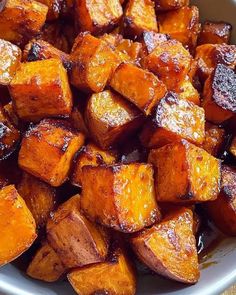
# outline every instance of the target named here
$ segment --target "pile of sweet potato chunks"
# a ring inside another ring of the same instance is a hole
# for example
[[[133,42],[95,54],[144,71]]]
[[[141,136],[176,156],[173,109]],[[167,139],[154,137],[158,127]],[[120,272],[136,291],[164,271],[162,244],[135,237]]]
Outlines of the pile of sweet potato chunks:
[[[32,258],[25,271],[30,277],[49,282],[53,282],[66,275],[76,292],[82,295],[98,294],[129,295],[136,293],[135,256],[156,273],[183,283],[194,284],[199,280],[199,264],[195,238],[198,232],[202,217],[196,214],[196,207],[200,207],[222,232],[231,236],[236,236],[236,170],[235,166],[236,148],[236,45],[230,45],[231,24],[221,22],[206,22],[200,25],[198,8],[190,5],[188,0],[102,0],[98,1],[74,0],[5,0],[0,2],[0,229],[0,267],[12,261],[34,245],[34,250],[25,255]]]

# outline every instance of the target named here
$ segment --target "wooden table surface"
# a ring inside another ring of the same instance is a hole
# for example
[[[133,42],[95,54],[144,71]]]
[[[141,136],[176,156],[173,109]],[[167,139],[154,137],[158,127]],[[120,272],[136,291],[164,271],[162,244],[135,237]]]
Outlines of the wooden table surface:
[[[233,286],[222,294],[223,295],[236,295],[236,285]]]

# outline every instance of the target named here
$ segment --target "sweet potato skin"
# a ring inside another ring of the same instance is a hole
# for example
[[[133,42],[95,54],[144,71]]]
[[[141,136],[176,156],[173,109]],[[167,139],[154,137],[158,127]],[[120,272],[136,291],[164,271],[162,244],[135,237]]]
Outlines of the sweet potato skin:
[[[109,166],[99,166],[95,167],[89,166],[84,166],[82,169],[83,173],[82,178],[82,186],[83,190],[81,200],[81,207],[86,216],[88,216],[91,220],[99,222],[105,226],[113,228],[119,231],[129,233],[137,231],[152,224],[160,219],[160,213],[156,203],[154,191],[153,174],[152,165],[135,163],[134,164]],[[90,206],[96,201],[97,206]],[[102,181],[106,178],[106,182]],[[95,200],[100,200],[99,203]]]
[[[143,128],[140,135],[140,139],[143,145],[148,148],[159,147],[163,146],[166,144],[184,139],[188,140],[194,143],[199,144],[204,141],[205,133],[204,124],[205,126],[205,121],[204,110],[196,105],[192,103],[185,100],[179,100],[177,96],[172,93],[168,93],[160,102],[153,113],[153,115],[146,124]]]
[[[215,201],[207,203],[207,212],[212,220],[221,231],[226,234],[232,236],[236,236],[236,171],[235,167],[223,166],[222,171],[222,180],[221,189],[220,193],[218,197]]]
[[[88,101],[85,113],[86,122],[89,130],[92,137],[95,141],[101,148],[106,149],[115,145],[120,142],[130,134],[136,130],[140,127],[143,121],[143,117],[141,112],[124,99],[123,97],[116,93],[108,90],[92,95]]]
[[[217,199],[220,188],[221,168],[220,161],[209,154],[204,150],[184,140],[180,141],[182,142],[170,144],[158,149],[151,150],[148,161],[154,165],[154,167],[158,172],[155,177],[155,185],[157,201],[164,202],[172,202],[176,203],[181,202],[194,202],[199,201],[203,202]]]
[[[13,184],[5,187],[0,190],[0,226],[1,230],[0,249],[0,266],[10,262],[16,258],[29,248],[36,238],[37,237],[36,230],[35,222],[32,215],[26,205],[24,201],[17,192]]]
[[[50,245],[45,241],[35,254],[26,271],[27,275],[35,279],[41,280],[47,282],[54,282],[58,280],[66,270],[59,257]]]
[[[37,177],[55,187],[59,186],[67,179],[73,156],[80,148],[84,142],[84,137],[82,134],[75,131],[65,121],[59,120],[45,119],[33,128],[29,129],[22,141],[21,148],[19,154],[18,163],[21,168],[27,172]]]
[[[13,100],[14,107],[18,115],[22,120],[36,122],[46,117],[67,117],[70,115],[72,108],[72,96],[66,71],[59,59],[51,59],[47,60],[44,60],[27,63],[22,63],[15,76],[11,82],[9,88],[10,93]]]
[[[151,73],[147,71],[137,67],[135,65],[122,63],[123,64],[119,65],[112,77],[110,82],[110,86],[116,91],[125,97],[131,102],[137,106],[145,115],[149,115],[154,107],[164,96],[166,92],[166,88],[164,84],[155,76]]]
[[[103,229],[87,220],[80,212],[80,195],[75,195],[59,207],[47,224],[47,238],[51,247],[53,248],[60,258],[63,264],[68,268],[77,267],[81,267],[88,264],[101,262],[104,261],[107,254],[108,241]]]
[[[189,284],[193,284],[197,282],[200,276],[199,271],[196,244],[195,238],[193,232],[193,214],[191,210],[186,208],[179,208],[181,209],[176,209],[169,213],[162,221],[162,222],[138,234],[130,240],[135,252],[143,262],[156,272],[170,279]]]

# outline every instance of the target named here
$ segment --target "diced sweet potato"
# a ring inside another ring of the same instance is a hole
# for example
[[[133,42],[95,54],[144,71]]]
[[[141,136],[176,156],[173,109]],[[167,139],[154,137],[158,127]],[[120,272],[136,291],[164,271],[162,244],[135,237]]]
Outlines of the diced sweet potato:
[[[34,256],[27,269],[26,273],[32,278],[48,282],[54,282],[58,280],[62,275],[65,271],[65,268],[62,263],[60,258],[59,257],[53,249],[48,243],[49,242],[44,242],[43,244],[38,250]]]
[[[142,48],[142,44],[138,42],[134,42],[131,40],[127,39],[123,39],[117,44],[116,48],[118,51],[128,56],[129,57],[129,61],[135,62],[138,61],[139,56]]]
[[[234,137],[231,143],[230,147],[230,151],[232,155],[236,157],[236,137]]]
[[[216,124],[221,123],[225,121],[231,117],[236,113],[236,99],[235,101],[236,93],[236,76],[235,72],[231,69],[219,63],[205,83],[204,87],[203,96],[203,106],[206,115],[206,119]]]
[[[197,282],[200,275],[199,271],[197,251],[195,238],[193,232],[193,214],[191,210],[186,208],[172,210],[162,221],[162,222],[138,234],[134,237],[131,240],[132,245],[135,252],[141,260],[153,270],[159,274],[164,276],[170,279],[189,284],[193,284]]]
[[[142,113],[135,107],[128,102],[122,97],[118,94],[109,90],[107,90],[102,92],[92,95],[89,100],[87,106],[85,115],[88,128],[92,137],[101,148],[106,149],[116,144],[122,140],[130,134],[139,128],[143,121]]]
[[[135,163],[126,165],[102,166],[93,167],[91,166],[84,166],[82,169],[82,188],[81,207],[83,211],[91,220],[96,221],[104,225],[126,233],[139,231],[146,226],[149,226],[160,219],[160,213],[156,203],[154,190],[153,171],[152,165]],[[92,205],[96,203],[96,206]]]
[[[207,203],[207,212],[209,216],[220,230],[226,234],[236,236],[236,168],[225,166],[223,166],[222,170],[221,191],[218,197],[215,201]]]
[[[189,4],[189,0],[155,0],[155,7],[157,11],[165,11],[178,9],[184,6],[188,6]]]
[[[202,81],[205,81],[219,63],[229,67],[233,69],[236,65],[236,46],[234,45],[220,44],[216,45],[210,44],[206,44],[199,46],[196,48],[196,52],[195,59],[197,63],[197,73]]]
[[[13,184],[5,187],[0,190],[0,229],[1,233],[0,244],[0,266],[10,262],[16,258],[29,248],[36,238],[36,229],[35,222],[32,215],[26,205],[24,201],[17,192]]]
[[[210,154],[216,157],[217,157],[218,154],[223,145],[225,137],[225,131],[223,128],[219,127],[216,125],[206,122],[205,129],[205,139],[203,143],[202,142],[201,147],[205,150]]]
[[[180,85],[185,79],[190,69],[192,59],[190,53],[185,49],[181,43],[176,40],[168,40],[170,41],[165,41],[158,44],[152,52],[142,61],[142,65],[149,70],[155,74],[166,85],[168,90],[173,91],[179,91]]]
[[[99,227],[87,220],[80,212],[80,195],[75,195],[59,207],[47,224],[47,237],[50,244],[58,255],[62,262],[67,268],[80,267],[88,264],[101,262],[104,261],[107,254],[107,238],[105,233],[102,228]]]
[[[227,44],[229,43],[232,29],[232,27],[229,23],[221,22],[216,22],[206,21],[202,26],[198,41],[198,44],[221,44],[225,43]]]
[[[116,47],[120,42],[121,41],[123,40],[123,36],[120,34],[111,34],[113,33],[107,34],[107,33],[105,34],[101,36],[100,35],[100,40],[101,38],[104,42],[105,41],[113,47]]]
[[[92,166],[96,166],[105,164],[110,165],[115,163],[116,161],[117,156],[115,152],[109,151],[105,151],[101,149],[94,144],[93,143],[89,143],[83,148],[81,150],[78,154],[77,158],[75,160],[74,166],[71,179],[73,185],[80,186],[81,186],[82,173],[82,167],[86,166],[87,165]]]
[[[136,105],[139,109],[147,115],[149,115],[155,106],[164,96],[166,92],[166,87],[156,76],[151,73],[136,66],[131,64],[127,64],[123,63],[117,68],[111,79],[110,84],[111,87],[125,97],[131,102]]]
[[[72,160],[74,155],[84,143],[84,136],[71,128],[65,121],[59,120],[45,119],[34,127],[28,130],[22,142],[18,160],[19,166],[27,172],[39,178],[53,186],[59,186],[67,179]]]
[[[132,38],[135,38],[141,36],[144,31],[153,31],[157,32],[158,30],[156,17],[155,13],[154,2],[150,0],[129,0],[126,6],[126,9],[124,15],[123,24],[123,28],[125,36]]]
[[[48,7],[47,20],[53,20],[58,19],[62,8],[62,1],[60,0],[39,0],[37,1],[47,6]]]
[[[203,143],[205,136],[205,121],[204,110],[196,105],[192,103],[185,100],[181,100],[176,96],[172,93],[168,93],[165,98],[161,100],[156,109],[153,115],[149,120],[144,126],[140,136],[141,141],[144,146],[150,148],[156,147],[160,147],[164,145],[172,142],[179,141],[182,139],[186,139],[194,143]]]
[[[75,291],[79,294],[87,295],[96,294],[103,294],[126,295],[134,295],[136,290],[136,279],[134,271],[130,261],[127,256],[122,249],[116,247],[109,256],[106,262],[91,265],[81,268],[73,270],[67,275],[68,279]]]
[[[76,42],[72,50],[72,58],[74,62],[73,64],[71,76],[71,83],[76,87],[82,90],[92,92],[99,92],[103,90],[107,83],[107,82],[115,68],[117,67],[120,62],[120,59],[106,42],[100,39],[94,37],[88,34],[83,36],[79,36],[79,40],[75,41]]]
[[[158,15],[159,27],[159,33],[169,34],[172,38],[177,40],[181,42],[185,46],[186,46],[191,50],[195,49],[200,28],[199,19],[199,11],[196,6],[186,7],[188,6],[175,10],[171,11]]]
[[[188,78],[184,80],[180,86],[180,92],[178,94],[180,99],[184,99],[194,103],[194,104],[199,105],[200,105],[200,95],[198,91],[194,87],[192,83],[189,78]]]
[[[75,19],[79,26],[82,31],[89,31],[93,34],[97,35],[108,31],[113,29],[113,28],[119,21],[123,13],[121,4],[120,4],[119,0],[101,0],[95,4],[86,0],[76,0],[75,5]]]
[[[8,85],[11,81],[20,63],[21,59],[21,52],[20,48],[15,45],[10,43],[10,42],[0,39],[0,85]]]
[[[38,39],[40,40],[34,40],[27,44],[24,50],[23,55],[23,60],[28,62],[47,59],[53,58],[57,58],[61,60],[62,63],[66,70],[70,70],[72,65],[72,62],[70,56],[66,53],[58,49],[45,41]]]
[[[145,31],[142,36],[142,43],[144,47],[144,50],[146,50],[146,55],[150,54],[155,48],[155,47],[161,43],[169,40],[170,39],[168,35],[154,32],[155,31]]]
[[[45,22],[48,9],[45,5],[33,0],[7,0],[2,2],[5,4],[4,8],[0,12],[0,38],[18,44],[16,45],[21,45],[25,43],[30,39],[34,37],[38,33]]]
[[[15,127],[11,122],[7,116],[7,115],[2,107],[0,107],[0,159],[3,159],[8,157],[14,151],[18,144],[20,139],[20,131],[17,129]]]
[[[221,165],[220,161],[209,154],[204,150],[191,144],[185,140],[180,141],[182,142],[170,144],[158,149],[151,150],[148,161],[153,164],[155,168],[158,172],[155,176],[155,181],[156,197],[159,202],[185,202],[189,201],[194,202],[201,202],[213,200],[217,198],[220,189]]]
[[[27,206],[31,212],[35,220],[36,224],[38,228],[42,228],[45,226],[50,214],[54,209],[56,202],[56,193],[55,189],[31,175],[24,173],[22,177],[21,182],[18,184],[17,189],[19,193],[24,200]]]
[[[10,84],[9,89],[17,115],[23,120],[36,122],[45,117],[67,117],[70,115],[72,108],[72,101],[71,92],[66,71],[59,59],[49,59],[34,62],[22,63],[16,74]]]

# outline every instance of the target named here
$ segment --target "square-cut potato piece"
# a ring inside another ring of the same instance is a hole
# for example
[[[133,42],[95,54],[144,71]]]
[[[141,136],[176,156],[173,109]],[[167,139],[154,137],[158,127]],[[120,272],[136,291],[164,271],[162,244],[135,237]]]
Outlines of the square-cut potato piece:
[[[18,45],[22,45],[39,33],[41,28],[45,22],[48,9],[45,5],[33,0],[3,0],[3,6],[0,12],[0,38],[14,43]]]
[[[162,99],[156,108],[155,111],[143,128],[140,137],[141,141],[144,146],[149,148],[158,147],[164,146],[166,144],[184,139],[188,140],[194,143],[198,143],[199,144],[203,142],[205,137],[205,121],[204,110],[200,107],[186,100],[181,100],[173,93],[168,93],[165,98]]]
[[[169,34],[172,38],[177,40],[181,42],[185,46],[192,50],[196,47],[197,40],[200,29],[199,18],[199,9],[195,6],[190,7],[186,6],[176,10],[166,12],[158,15],[159,27],[159,32],[162,33]]]
[[[219,124],[225,121],[233,116],[236,112],[236,75],[234,70],[219,63],[205,83],[204,87],[203,96],[203,107],[205,111],[206,119],[212,123]]]
[[[197,63],[197,73],[200,79],[204,82],[209,76],[218,64],[223,64],[228,67],[234,69],[236,65],[236,46],[234,45],[220,44],[203,44],[205,45],[198,46],[196,49],[195,59]]]
[[[114,70],[119,64],[121,62],[119,57],[112,49],[107,42],[97,38],[89,34],[86,34],[75,41],[75,45],[73,47],[71,56],[73,60],[73,63],[71,75],[71,83],[79,89],[90,92],[98,92],[102,91],[105,87],[111,75]]]
[[[130,64],[123,63],[119,65],[112,77],[110,82],[110,86],[116,91],[125,97],[131,102],[137,106],[144,114],[149,115],[155,106],[164,96],[166,92],[166,88],[162,81],[161,81],[153,74],[134,65]]]
[[[224,43],[228,44],[230,41],[231,34],[232,28],[231,24],[220,21],[221,22],[216,22],[206,21],[202,26],[198,41],[198,44],[224,44]]]
[[[123,20],[123,28],[125,36],[129,37],[131,39],[141,36],[144,31],[153,31],[157,32],[158,30],[157,22],[155,12],[154,2],[150,0],[129,0],[126,6],[126,7]]]
[[[168,91],[175,91],[179,92],[180,85],[185,79],[190,69],[192,58],[190,54],[183,46],[179,41],[175,40],[168,40],[170,41],[165,41],[158,44],[155,48],[148,56],[143,59],[142,64],[147,69],[155,74],[167,87]]]
[[[217,198],[220,189],[221,167],[221,162],[201,148],[194,146],[196,145],[191,144],[185,140],[180,141],[182,142],[170,144],[158,149],[151,150],[148,161],[153,164],[157,172],[155,176],[155,188],[157,201],[164,202],[202,202],[214,200]]]
[[[117,247],[116,249],[112,249],[106,261],[101,263],[91,265],[76,269],[69,272],[67,276],[69,281],[74,289],[78,294],[88,295],[95,294],[103,294],[126,295],[134,295],[136,292],[136,279],[134,270],[132,265],[123,249]]]
[[[230,147],[230,151],[233,156],[236,157],[236,136],[235,136],[232,141]]]
[[[207,211],[208,215],[220,230],[224,233],[228,235],[236,236],[236,167],[223,166],[222,171],[221,189],[220,193],[218,197],[215,201],[207,203]]]
[[[21,52],[20,48],[13,44],[7,41],[0,39],[0,85],[8,85],[11,81],[20,63],[21,59]]]
[[[205,139],[201,145],[200,146],[210,154],[216,157],[221,149],[224,143],[225,137],[225,131],[223,128],[213,124],[206,122],[205,127]]]
[[[54,282],[58,280],[66,270],[59,257],[57,254],[49,244],[45,241],[33,257],[27,269],[26,273],[32,278],[48,282]]]
[[[110,165],[115,163],[117,159],[117,153],[114,151],[106,151],[101,149],[93,143],[90,143],[80,150],[74,162],[74,165],[72,173],[71,180],[72,184],[77,186],[81,186],[81,181],[83,172],[82,171],[82,167],[87,166],[85,165],[94,166],[104,165],[105,164]]]
[[[4,159],[11,155],[14,151],[16,148],[20,140],[20,131],[13,125],[4,109],[0,105],[0,159]]]
[[[141,38],[143,47],[144,47],[144,55],[148,55],[149,54],[154,50],[156,46],[163,42],[167,41],[171,38],[166,34],[163,34],[152,31],[144,31]]]
[[[53,58],[57,58],[61,60],[62,63],[66,70],[70,70],[72,66],[72,62],[69,54],[66,53],[58,49],[49,43],[43,40],[39,39],[38,40],[34,40],[29,42],[25,47],[23,53],[23,61],[29,62]]]
[[[17,115],[23,120],[36,122],[45,117],[67,117],[70,115],[72,108],[72,96],[66,71],[59,59],[50,59],[33,62],[22,63],[10,84],[9,89]]]
[[[199,92],[195,88],[192,83],[190,79],[191,78],[186,78],[180,85],[180,89],[178,94],[180,99],[184,99],[194,103],[194,104],[199,105],[200,105],[200,96]]]
[[[49,217],[51,212],[53,211],[56,204],[56,192],[54,188],[44,182],[41,181],[33,176],[29,174],[24,172],[22,178],[20,182],[17,186],[17,189],[19,193],[24,200],[27,206],[31,212],[35,220],[36,225],[39,229],[44,227]]]
[[[189,4],[189,0],[155,0],[155,7],[157,11],[165,11],[178,9],[184,6],[188,6]]]
[[[196,242],[193,231],[193,214],[191,210],[183,207],[171,210],[160,223],[155,225],[150,228],[143,231],[131,238],[131,243],[134,251],[142,261],[154,271],[163,276],[173,280],[188,284],[193,284],[197,282],[200,276],[196,246]]]
[[[122,7],[119,0],[101,0],[96,2],[92,2],[87,0],[75,0],[75,20],[78,24],[79,28],[83,31],[88,31],[96,35],[112,30],[114,26],[118,23],[123,13]]]
[[[64,265],[68,268],[77,267],[81,267],[85,265],[104,261],[106,257],[108,248],[108,238],[106,232],[100,227],[87,220],[80,212],[80,195],[76,195],[61,205],[49,220],[47,226],[47,238],[49,243],[58,255]]]
[[[85,115],[88,128],[92,137],[101,148],[106,149],[118,143],[124,139],[133,132],[139,128],[143,121],[143,117],[141,112],[134,106],[132,105],[121,96],[118,94],[109,90],[101,92],[92,95],[89,100],[87,105]]]
[[[71,126],[64,121],[60,120],[45,119],[35,126],[28,130],[22,142],[18,160],[19,165],[22,169],[55,187],[59,186],[67,179],[73,157],[78,150],[80,149],[84,142],[84,136],[71,128]]]
[[[0,267],[10,262],[16,258],[29,248],[37,237],[36,231],[36,227],[34,219],[31,213],[27,207],[24,201],[18,193],[13,184],[5,187],[0,190],[0,230],[1,234],[0,243]]]
[[[81,207],[86,216],[93,221],[96,221],[105,226],[113,228],[119,231],[128,233],[138,231],[147,226],[149,226],[160,219],[160,213],[155,198],[153,172],[152,166],[148,164],[134,163],[125,165],[124,164],[109,166],[99,166],[95,167],[91,166],[84,166],[82,169],[82,186]],[[96,203],[96,206],[92,205]]]

